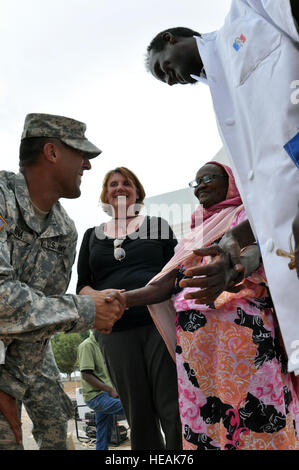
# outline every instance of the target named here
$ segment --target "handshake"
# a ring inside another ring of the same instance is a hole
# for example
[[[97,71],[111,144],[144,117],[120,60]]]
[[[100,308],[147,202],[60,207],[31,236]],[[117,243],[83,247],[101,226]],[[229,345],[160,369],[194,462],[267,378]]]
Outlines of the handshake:
[[[80,295],[89,295],[93,299],[95,306],[96,313],[95,314],[95,321],[93,327],[102,333],[110,333],[115,322],[121,318],[126,307],[125,295],[121,295],[124,290],[108,289],[100,291],[95,290],[88,286],[86,286],[80,291]]]

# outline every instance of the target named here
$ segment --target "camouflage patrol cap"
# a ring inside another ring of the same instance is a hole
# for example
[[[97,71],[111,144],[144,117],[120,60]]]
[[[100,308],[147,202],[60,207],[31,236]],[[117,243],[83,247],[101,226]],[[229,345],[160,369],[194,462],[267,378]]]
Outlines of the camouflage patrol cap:
[[[85,137],[86,125],[82,122],[62,116],[37,113],[31,113],[26,116],[21,140],[29,138],[42,137],[56,138],[72,148],[79,150],[85,153],[89,159],[94,158],[102,152],[102,151],[93,144]]]

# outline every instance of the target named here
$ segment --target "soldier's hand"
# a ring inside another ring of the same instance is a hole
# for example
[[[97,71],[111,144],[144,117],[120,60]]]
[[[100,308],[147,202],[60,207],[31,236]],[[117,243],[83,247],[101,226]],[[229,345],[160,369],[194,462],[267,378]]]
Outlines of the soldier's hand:
[[[114,324],[122,315],[124,311],[125,307],[125,298],[121,294],[122,290],[110,289],[100,291],[94,290],[91,286],[86,286],[78,293],[81,295],[89,295],[93,299],[96,309],[95,322],[93,327],[102,333],[110,333],[112,328]],[[111,298],[107,295],[111,293]]]
[[[8,422],[11,428],[14,433],[17,443],[22,443],[21,421],[19,420],[17,404],[16,400],[13,397],[2,391],[0,391],[0,410],[1,412]]]
[[[104,291],[106,292],[105,302],[109,303],[114,302],[116,299],[122,305],[124,309],[127,309],[126,304],[125,289],[122,290],[108,289]],[[108,329],[104,329],[98,330],[102,333],[107,334],[111,333],[112,329],[112,328]]]
[[[95,304],[96,312],[95,319],[94,328],[102,332],[110,332],[115,322],[120,319],[124,311],[125,307],[124,299],[121,296],[120,292],[113,289],[108,289],[100,291],[95,290],[89,287],[87,291],[85,288],[79,293],[81,294],[85,293],[92,297]],[[113,299],[106,301],[107,294],[111,293],[112,291],[114,295]]]

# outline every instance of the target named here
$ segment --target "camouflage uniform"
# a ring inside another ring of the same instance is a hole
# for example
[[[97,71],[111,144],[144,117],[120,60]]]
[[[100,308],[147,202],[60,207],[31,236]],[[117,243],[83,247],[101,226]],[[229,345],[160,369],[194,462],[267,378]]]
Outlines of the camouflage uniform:
[[[40,449],[65,449],[67,421],[72,415],[72,405],[61,386],[59,372],[51,349],[50,337],[58,331],[72,332],[85,331],[94,326],[95,306],[90,296],[65,295],[70,278],[72,265],[74,261],[77,238],[77,233],[73,222],[58,201],[52,208],[44,226],[35,214],[24,175],[5,172],[0,172],[0,214],[7,224],[0,231],[0,340],[2,363],[0,367],[0,389],[17,399],[19,403],[23,402],[34,424],[33,433]],[[16,444],[14,435],[8,423],[0,412],[0,449],[22,449],[21,445]]]

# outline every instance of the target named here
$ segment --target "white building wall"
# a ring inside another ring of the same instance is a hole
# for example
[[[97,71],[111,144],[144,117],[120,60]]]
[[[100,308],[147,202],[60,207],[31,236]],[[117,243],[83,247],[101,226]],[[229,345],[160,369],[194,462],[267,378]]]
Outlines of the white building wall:
[[[160,216],[167,220],[169,224],[172,228],[178,240],[182,239],[190,231],[191,217],[198,203],[191,188],[187,187],[176,191],[165,193],[145,199],[142,214],[152,216]],[[224,164],[228,164],[228,160],[223,148],[222,147],[212,160],[217,161]]]

